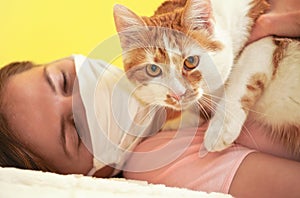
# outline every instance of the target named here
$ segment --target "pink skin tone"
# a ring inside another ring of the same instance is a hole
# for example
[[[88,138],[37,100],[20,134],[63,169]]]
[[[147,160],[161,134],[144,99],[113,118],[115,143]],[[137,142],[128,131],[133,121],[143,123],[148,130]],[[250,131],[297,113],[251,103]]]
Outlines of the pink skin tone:
[[[73,86],[76,75],[73,59],[66,58],[38,67],[33,68],[29,70],[11,77],[5,88],[4,101],[5,112],[8,112],[8,121],[12,128],[16,136],[22,144],[37,156],[44,160],[46,164],[53,168],[56,172],[64,174],[72,173],[87,174],[92,167],[93,156],[80,140],[74,125],[72,107],[72,100],[75,93],[72,93]],[[107,170],[101,173],[101,176],[108,176]],[[62,132],[62,125],[64,125],[64,135]],[[66,77],[64,82],[63,72]]]
[[[287,0],[283,1],[277,0],[270,0],[271,8],[269,12],[259,17],[253,29],[250,37],[249,42],[250,43],[264,37],[271,35],[290,37],[300,37],[300,7],[299,0]]]

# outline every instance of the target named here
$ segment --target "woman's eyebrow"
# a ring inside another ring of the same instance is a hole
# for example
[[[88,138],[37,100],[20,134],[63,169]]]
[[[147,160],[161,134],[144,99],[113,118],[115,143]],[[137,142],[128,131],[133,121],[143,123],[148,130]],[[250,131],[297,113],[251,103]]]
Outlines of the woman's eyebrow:
[[[65,121],[63,117],[60,122],[60,141],[61,145],[63,148],[64,152],[66,155],[66,156],[70,157],[70,153],[68,151],[66,147],[66,141],[65,132],[66,128],[65,125]]]
[[[46,65],[43,69],[43,75],[50,87],[54,93],[56,93],[56,89],[54,84],[52,80],[49,76],[49,75]]]

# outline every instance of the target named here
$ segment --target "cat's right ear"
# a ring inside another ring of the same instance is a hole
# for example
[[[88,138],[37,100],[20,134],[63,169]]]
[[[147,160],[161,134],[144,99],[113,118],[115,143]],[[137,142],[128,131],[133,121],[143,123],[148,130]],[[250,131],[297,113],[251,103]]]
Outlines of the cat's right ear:
[[[145,27],[145,24],[141,17],[138,16],[133,12],[124,6],[117,4],[114,7],[114,19],[117,31],[118,33],[137,27]]]

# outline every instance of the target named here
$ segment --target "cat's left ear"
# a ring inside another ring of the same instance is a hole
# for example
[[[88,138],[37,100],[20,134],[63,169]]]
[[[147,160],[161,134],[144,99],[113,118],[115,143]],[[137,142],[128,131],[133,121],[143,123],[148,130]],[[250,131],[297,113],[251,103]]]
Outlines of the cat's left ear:
[[[187,0],[183,13],[182,18],[183,25],[187,27],[187,28],[191,30],[204,29],[211,33],[212,31],[212,25],[213,17],[211,4],[210,0]]]
[[[117,4],[114,7],[114,19],[117,31],[119,33],[127,30],[131,28],[140,27],[144,27],[145,25],[145,24],[141,17],[138,16],[133,12],[124,6]]]

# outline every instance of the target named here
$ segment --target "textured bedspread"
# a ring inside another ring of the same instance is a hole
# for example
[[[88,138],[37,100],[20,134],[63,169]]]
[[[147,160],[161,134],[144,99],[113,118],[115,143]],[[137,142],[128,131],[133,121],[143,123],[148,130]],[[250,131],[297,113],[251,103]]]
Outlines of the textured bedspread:
[[[198,192],[185,189],[165,187],[164,185],[158,185],[148,184],[147,182],[112,178],[114,179],[104,179],[88,177],[80,175],[61,175],[53,173],[47,173],[38,171],[22,170],[14,168],[0,168],[0,197],[7,198],[14,197],[28,197],[32,198],[39,197],[58,197],[62,198],[85,197],[132,197],[130,198],[139,197],[165,197],[169,198],[184,197],[210,198],[214,197],[216,198],[231,197],[231,196],[218,193],[212,193]]]

